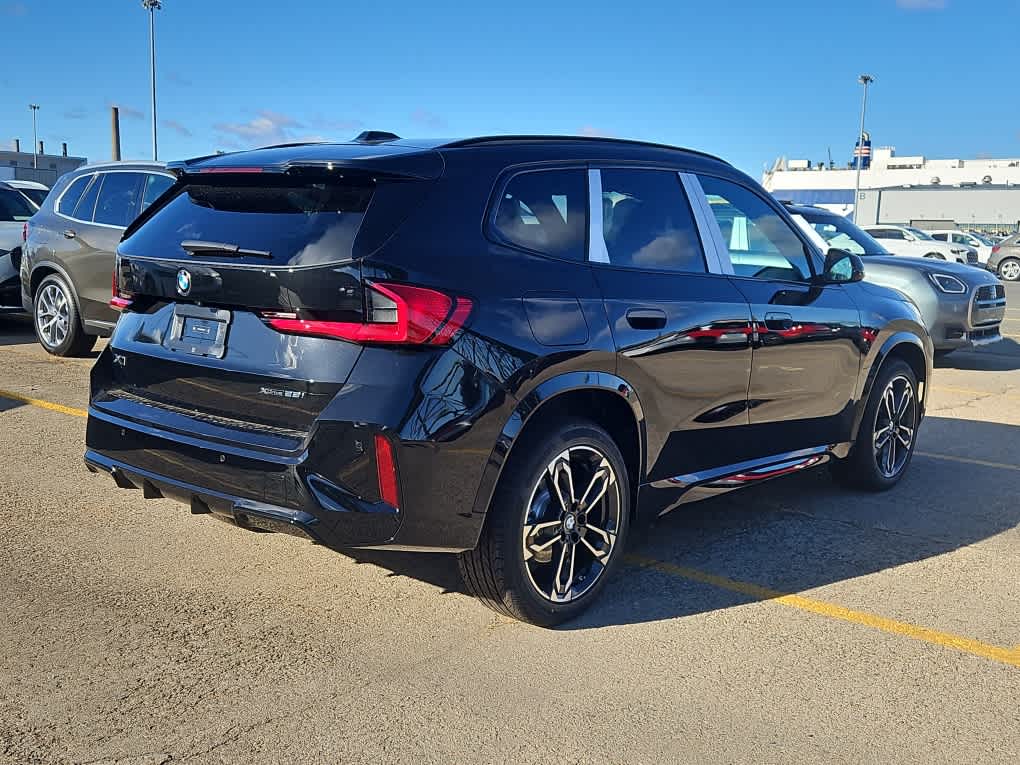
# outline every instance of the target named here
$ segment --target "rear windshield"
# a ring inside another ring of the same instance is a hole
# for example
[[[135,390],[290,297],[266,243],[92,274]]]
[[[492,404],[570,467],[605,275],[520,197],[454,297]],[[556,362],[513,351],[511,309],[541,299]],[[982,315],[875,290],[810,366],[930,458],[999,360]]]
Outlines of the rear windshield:
[[[352,258],[354,242],[375,191],[375,184],[369,179],[341,184],[329,183],[290,182],[286,179],[260,179],[256,182],[233,181],[185,185],[120,246],[120,253],[128,255],[213,262],[300,266],[330,263]],[[234,253],[215,249],[218,243],[236,249]]]

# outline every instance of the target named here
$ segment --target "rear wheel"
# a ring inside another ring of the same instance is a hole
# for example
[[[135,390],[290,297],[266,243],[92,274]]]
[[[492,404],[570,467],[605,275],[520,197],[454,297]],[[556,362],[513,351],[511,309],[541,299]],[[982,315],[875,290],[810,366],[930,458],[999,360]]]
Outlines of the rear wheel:
[[[34,296],[33,316],[37,338],[45,350],[54,355],[61,356],[79,356],[89,352],[95,344],[96,337],[85,333],[82,327],[72,290],[64,279],[56,274],[50,274],[43,279]]]
[[[495,611],[548,628],[580,615],[598,596],[621,557],[629,525],[630,488],[624,460],[611,436],[595,424],[571,419],[547,426],[530,434],[514,449],[492,503],[478,547],[459,556],[460,569],[467,588]]]
[[[933,259],[944,260],[946,259],[944,255],[940,253],[936,252],[929,252],[924,255],[925,258],[929,258]]]
[[[881,370],[872,390],[856,441],[849,457],[832,465],[836,477],[846,484],[874,491],[882,491],[894,487],[903,476],[912,458],[920,416],[920,406],[917,395],[917,380],[912,368],[903,360],[895,359],[886,363]]]
[[[998,274],[1004,281],[1020,281],[1020,259],[1012,258],[1007,258],[1000,262],[998,269]]]

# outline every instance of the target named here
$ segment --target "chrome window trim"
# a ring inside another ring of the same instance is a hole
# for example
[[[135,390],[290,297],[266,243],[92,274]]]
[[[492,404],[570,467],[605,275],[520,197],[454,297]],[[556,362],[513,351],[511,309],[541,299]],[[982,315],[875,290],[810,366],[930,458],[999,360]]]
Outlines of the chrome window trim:
[[[78,178],[90,175],[94,178],[86,187],[82,195],[86,194],[97,176],[113,173],[133,173],[145,175],[162,175],[171,179],[176,182],[176,176],[167,172],[157,172],[144,168],[138,168],[132,169],[125,168],[121,169],[97,170],[95,172],[85,173],[69,182],[55,202],[53,208],[53,214],[60,218],[82,224],[123,231],[128,227],[95,222],[76,218],[59,212],[58,207],[63,197]]]
[[[721,230],[710,207],[705,193],[696,175],[680,171],[678,175],[684,190],[687,195],[702,242],[709,273],[735,275],[728,248],[723,240]]]
[[[588,261],[593,263],[610,264],[607,247],[604,237],[601,172],[599,169],[588,169],[589,198],[589,240]]]

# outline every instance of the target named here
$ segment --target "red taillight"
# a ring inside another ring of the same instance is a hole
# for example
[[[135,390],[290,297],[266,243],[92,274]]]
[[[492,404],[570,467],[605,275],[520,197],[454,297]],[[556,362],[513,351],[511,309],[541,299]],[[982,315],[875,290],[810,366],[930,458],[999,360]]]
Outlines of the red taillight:
[[[1000,245],[996,244],[997,245],[994,245],[991,251],[993,255],[998,253],[1001,249]]]
[[[392,444],[384,435],[377,433],[374,438],[379,496],[386,502],[395,508],[399,508],[400,500],[396,468]]]
[[[473,308],[472,300],[462,297],[454,297],[432,289],[396,284],[377,283],[369,285],[369,322],[342,322],[296,318],[273,313],[263,313],[270,327],[282,332],[337,338],[359,343],[377,343],[423,345],[446,345],[464,324]]]
[[[120,311],[131,305],[132,301],[129,295],[119,290],[118,278],[119,262],[112,273],[112,296],[109,302],[109,306],[114,309]]]

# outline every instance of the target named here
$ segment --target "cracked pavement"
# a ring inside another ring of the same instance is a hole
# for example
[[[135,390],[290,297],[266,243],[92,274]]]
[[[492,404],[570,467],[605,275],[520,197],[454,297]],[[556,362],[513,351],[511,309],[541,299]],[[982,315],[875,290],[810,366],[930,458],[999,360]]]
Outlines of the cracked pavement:
[[[0,761],[1,765],[305,762],[629,762],[1016,762],[1020,757],[1020,668],[943,646],[783,606],[648,567],[624,567],[589,614],[559,631],[541,630],[498,618],[463,593],[451,557],[405,553],[341,555],[290,536],[249,533],[165,500],[145,500],[82,467],[84,419],[0,398],[0,582]],[[841,491],[821,469],[677,510],[631,540],[639,557],[782,591],[1006,648],[1020,645],[1020,344],[1011,338],[981,351],[955,354],[938,363],[911,473],[895,491],[879,495]],[[0,388],[76,408],[86,406],[89,361],[51,359],[37,347],[25,322],[0,316]],[[1010,316],[1020,329],[1020,288],[1009,286]]]

